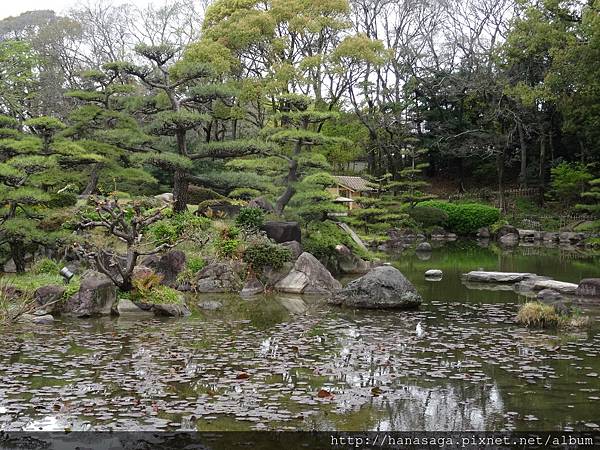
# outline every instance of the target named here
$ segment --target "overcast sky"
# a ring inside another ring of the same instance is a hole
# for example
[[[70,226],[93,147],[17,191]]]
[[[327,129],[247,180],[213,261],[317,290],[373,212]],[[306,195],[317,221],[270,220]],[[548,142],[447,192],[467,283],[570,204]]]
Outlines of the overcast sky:
[[[1,19],[11,16],[16,16],[24,12],[34,10],[53,10],[58,13],[64,12],[81,2],[77,0],[0,0],[0,19]],[[131,3],[140,6],[144,6],[150,3],[155,3],[160,4],[164,1],[134,0],[114,0],[114,4]]]

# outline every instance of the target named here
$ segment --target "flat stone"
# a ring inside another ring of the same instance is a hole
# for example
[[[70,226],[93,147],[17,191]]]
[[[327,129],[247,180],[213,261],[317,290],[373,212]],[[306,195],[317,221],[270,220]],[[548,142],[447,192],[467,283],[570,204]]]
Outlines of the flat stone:
[[[489,271],[472,271],[464,275],[466,281],[484,283],[514,283],[537,277],[537,275],[532,273],[503,272]]]
[[[139,307],[129,299],[119,299],[116,310],[120,316],[124,316],[144,318],[150,317],[154,316],[152,312],[148,310],[144,310]]]
[[[25,322],[42,325],[45,325],[54,323],[54,317],[49,314],[42,315],[26,314],[22,314],[19,318],[19,322]]]
[[[205,310],[210,310],[212,311],[221,309],[224,305],[220,302],[215,300],[205,300],[207,301],[203,301],[198,304],[198,307]]]
[[[428,278],[440,278],[444,275],[443,274],[442,270],[436,269],[430,269],[425,272],[425,277]]]
[[[541,290],[548,289],[564,294],[572,295],[576,292],[578,285],[573,283],[564,282],[553,280],[537,280],[533,286],[533,290]]]

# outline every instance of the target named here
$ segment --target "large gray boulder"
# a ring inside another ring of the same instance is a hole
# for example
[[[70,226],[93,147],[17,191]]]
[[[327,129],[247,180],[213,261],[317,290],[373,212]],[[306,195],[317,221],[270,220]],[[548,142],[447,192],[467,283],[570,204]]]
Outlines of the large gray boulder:
[[[560,293],[554,290],[550,289],[544,289],[539,291],[536,296],[537,300],[543,303],[548,304],[553,304],[558,301],[562,301],[563,297]]]
[[[335,248],[336,254],[335,268],[339,273],[346,274],[359,274],[366,273],[371,268],[371,264],[356,255],[346,246],[342,244],[338,244]]]
[[[65,313],[78,317],[90,317],[110,315],[116,301],[117,289],[113,282],[105,275],[99,272],[93,270],[89,270],[82,274],[79,291],[68,299],[64,308]]]
[[[416,251],[419,252],[430,252],[432,251],[432,247],[430,243],[426,242],[420,242],[416,247]]]
[[[490,230],[486,227],[481,227],[483,228],[479,228],[476,234],[477,238],[482,239],[489,239],[491,236]]]
[[[372,309],[387,308],[408,309],[418,307],[423,300],[413,285],[404,276],[399,270],[391,266],[381,266],[373,269],[363,276],[351,282],[343,289],[338,292],[328,301],[332,304],[358,308],[367,308]]]
[[[246,281],[245,285],[240,293],[240,296],[246,298],[261,294],[265,292],[265,287],[262,282],[258,279],[253,277]]]
[[[518,229],[513,226],[509,225],[504,225],[496,231],[495,235],[497,239],[499,239],[503,236],[511,234],[515,235],[518,237],[519,234]]]
[[[504,246],[514,246],[518,245],[519,241],[519,235],[517,234],[504,234],[498,238],[499,243]]]
[[[259,208],[266,212],[267,213],[274,213],[275,211],[274,207],[273,206],[266,198],[261,196],[254,199],[249,202],[247,206],[250,207]]]
[[[205,267],[197,274],[195,284],[195,291],[201,293],[217,293],[238,292],[243,288],[243,283],[240,275],[241,271],[240,268],[235,268],[231,265],[225,262],[213,262]]]
[[[260,275],[260,279],[264,286],[268,288],[272,288],[280,281],[288,275],[293,268],[296,259],[292,262],[285,262],[281,268],[274,268],[270,266],[265,267]]]
[[[192,314],[183,301],[181,303],[165,304],[152,304],[152,310],[155,316],[170,317],[182,317],[189,316]]]
[[[275,284],[275,289],[281,292],[311,294],[325,294],[333,292],[341,288],[341,284],[335,279],[323,264],[310,253],[304,252],[300,256],[296,261],[292,270],[282,279]]]
[[[118,300],[118,303],[116,309],[117,314],[121,317],[131,319],[143,319],[155,316],[150,309],[143,309],[135,303],[128,299],[123,298]]]
[[[288,241],[280,244],[280,245],[289,249],[291,253],[291,259],[292,261],[296,261],[299,256],[303,253],[302,245],[297,241]]]
[[[577,288],[575,293],[577,296],[590,297],[600,297],[600,278],[588,278],[586,279],[582,279],[579,284]]]
[[[142,261],[142,266],[150,268],[156,273],[162,276],[161,284],[170,285],[174,284],[178,276],[186,267],[186,256],[184,252],[178,250],[174,250],[166,253],[160,257],[154,255],[146,258]]]
[[[268,221],[263,224],[261,228],[265,232],[268,237],[278,243],[293,241],[301,242],[301,232],[299,224],[295,222]]]
[[[39,310],[45,314],[55,314],[60,313],[63,305],[63,297],[66,290],[64,286],[56,285],[49,285],[38,288],[33,295],[37,305],[42,309]]]

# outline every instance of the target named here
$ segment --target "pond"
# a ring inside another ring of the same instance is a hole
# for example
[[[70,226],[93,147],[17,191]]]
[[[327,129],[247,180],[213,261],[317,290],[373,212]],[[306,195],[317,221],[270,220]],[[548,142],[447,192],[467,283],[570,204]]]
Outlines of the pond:
[[[191,301],[219,300],[224,308],[214,311],[196,309],[190,319],[130,320],[125,317],[75,321],[66,319],[49,326],[19,327],[3,332],[0,359],[0,430],[268,430],[589,430],[600,426],[600,326],[597,306],[581,305],[593,318],[590,328],[577,332],[531,331],[516,325],[513,318],[522,299],[510,291],[467,290],[460,280],[460,274],[474,269],[528,271],[575,283],[585,276],[600,276],[600,259],[557,249],[519,248],[507,253],[495,248],[482,248],[471,242],[456,242],[434,250],[429,260],[421,260],[411,251],[390,258],[417,287],[426,300],[418,311],[354,311],[328,307],[321,299],[279,296],[243,300],[235,296],[202,295]],[[424,281],[423,272],[431,268],[442,269],[445,277],[439,282]],[[418,338],[414,329],[420,321],[426,334]]]

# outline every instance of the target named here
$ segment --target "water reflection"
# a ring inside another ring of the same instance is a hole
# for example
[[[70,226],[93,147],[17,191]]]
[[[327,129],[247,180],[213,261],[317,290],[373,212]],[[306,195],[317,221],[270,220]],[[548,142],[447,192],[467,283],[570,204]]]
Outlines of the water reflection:
[[[600,388],[598,384],[600,341],[597,319],[589,330],[574,334],[528,331],[513,322],[519,301],[514,292],[502,292],[501,302],[496,302],[495,292],[477,291],[475,301],[463,301],[475,291],[466,291],[456,274],[439,264],[435,249],[432,258],[445,273],[443,282],[426,283],[420,260],[407,275],[421,285],[426,301],[419,311],[356,311],[329,307],[321,300],[294,296],[259,297],[247,302],[231,295],[220,298],[221,310],[195,310],[193,317],[184,320],[154,319],[140,321],[112,319],[60,323],[50,327],[15,329],[1,336],[4,347],[0,356],[0,429],[76,429],[83,426],[113,430],[325,429],[360,430],[556,429],[583,428],[595,422],[600,401]],[[471,249],[455,256],[455,273],[463,267],[496,269],[506,263],[494,256],[494,265],[486,258],[474,261]],[[539,268],[525,267],[521,270],[542,273]],[[462,291],[448,299],[453,286]],[[418,322],[426,332],[417,337]],[[192,301],[206,301],[201,295]]]

